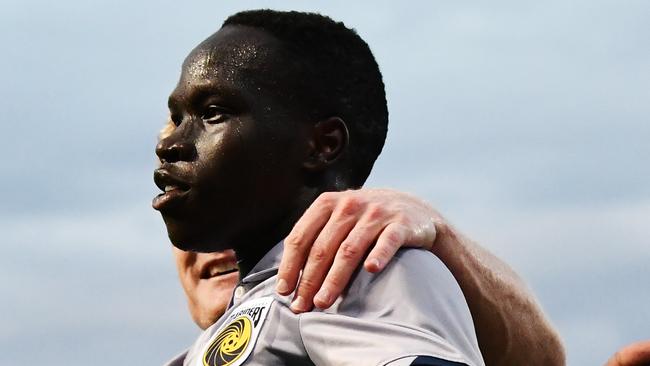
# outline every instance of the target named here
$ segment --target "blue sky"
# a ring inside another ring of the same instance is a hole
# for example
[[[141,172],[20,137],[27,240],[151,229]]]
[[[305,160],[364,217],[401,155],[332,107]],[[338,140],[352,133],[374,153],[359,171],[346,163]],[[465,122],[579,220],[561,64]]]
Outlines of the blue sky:
[[[650,77],[650,4],[646,1],[586,1],[414,2],[407,6],[396,2],[302,2],[296,9],[322,12],[357,29],[375,52],[386,82],[391,120],[387,144],[367,185],[402,189],[424,197],[467,234],[509,262],[528,282],[566,342],[570,365],[599,365],[620,345],[650,336],[650,290],[648,286],[650,254]],[[159,364],[191,342],[197,332],[187,313],[162,222],[149,205],[157,190],[152,182],[155,136],[166,116],[166,100],[177,79],[184,55],[216,29],[226,16],[238,10],[263,7],[289,9],[290,1],[205,1],[179,2],[77,1],[57,2],[4,0],[0,17],[0,40],[4,50],[0,63],[0,106],[4,135],[0,148],[5,158],[0,169],[0,229],[3,234],[0,279],[4,300],[0,304],[0,365],[47,362],[60,365]]]

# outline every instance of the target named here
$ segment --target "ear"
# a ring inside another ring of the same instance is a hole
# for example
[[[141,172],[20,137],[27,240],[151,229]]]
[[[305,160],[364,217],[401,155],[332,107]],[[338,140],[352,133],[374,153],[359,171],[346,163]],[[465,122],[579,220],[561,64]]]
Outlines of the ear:
[[[347,148],[349,140],[349,132],[346,124],[340,117],[332,117],[320,121],[314,125],[312,138],[310,141],[310,152],[308,158],[303,164],[304,168],[315,171],[322,170],[333,164],[344,153]]]

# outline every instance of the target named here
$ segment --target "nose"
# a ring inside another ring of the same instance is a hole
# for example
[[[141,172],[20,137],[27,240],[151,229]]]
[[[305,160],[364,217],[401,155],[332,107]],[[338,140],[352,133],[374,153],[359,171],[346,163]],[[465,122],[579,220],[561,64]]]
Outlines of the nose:
[[[188,142],[177,141],[173,141],[170,135],[170,137],[161,140],[156,147],[156,153],[162,163],[172,163],[180,161],[190,161],[196,156],[196,150],[194,145]]]

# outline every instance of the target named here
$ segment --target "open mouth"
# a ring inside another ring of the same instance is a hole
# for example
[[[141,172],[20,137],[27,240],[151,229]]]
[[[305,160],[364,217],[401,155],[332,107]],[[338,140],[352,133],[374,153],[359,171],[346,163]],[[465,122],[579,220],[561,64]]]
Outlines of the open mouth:
[[[200,274],[200,279],[207,279],[225,275],[237,272],[238,268],[236,263],[228,262],[220,262],[218,263],[213,263],[209,265],[205,266],[205,267]]]
[[[180,198],[184,197],[186,193],[191,189],[190,185],[175,177],[165,170],[159,169],[154,172],[154,181],[156,185],[162,192],[153,199],[152,205],[154,209],[161,210],[170,207],[174,202],[178,202]]]
[[[165,193],[175,190],[179,190],[186,191],[190,189],[190,185],[186,183],[170,174],[167,170],[161,169],[157,169],[154,173],[154,181],[156,185],[159,189]]]

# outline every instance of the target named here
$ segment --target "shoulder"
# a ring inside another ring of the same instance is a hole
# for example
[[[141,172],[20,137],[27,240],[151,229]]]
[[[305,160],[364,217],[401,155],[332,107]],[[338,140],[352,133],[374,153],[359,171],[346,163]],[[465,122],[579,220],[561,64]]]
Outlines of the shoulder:
[[[347,294],[342,301],[351,300],[355,297],[363,298],[363,302],[368,306],[383,306],[390,305],[395,306],[408,304],[412,308],[418,308],[426,314],[442,310],[434,304],[451,302],[461,310],[468,308],[459,285],[451,273],[442,261],[430,252],[419,249],[400,249],[383,271],[377,274],[371,274],[361,269],[352,282]],[[394,302],[399,298],[399,303]]]
[[[429,356],[468,365],[483,365],[469,309],[460,288],[452,275],[443,263],[431,253],[415,249],[400,250],[380,274],[372,274],[360,269],[355,275],[347,291],[332,308],[322,312],[305,313],[301,316],[300,329],[305,346],[316,364],[333,357],[343,365],[351,360],[360,364],[393,364],[391,360],[406,360],[410,356]],[[337,338],[328,335],[337,333]]]
[[[440,283],[449,282],[455,283],[453,276],[443,262],[436,256],[430,252],[422,249],[412,248],[404,248],[397,251],[393,259],[382,272],[374,276],[368,272],[362,271],[359,275],[370,277],[373,282],[383,282],[391,279],[406,278],[410,279],[409,284],[414,286],[424,283],[430,283],[434,274],[435,276],[435,281]]]

